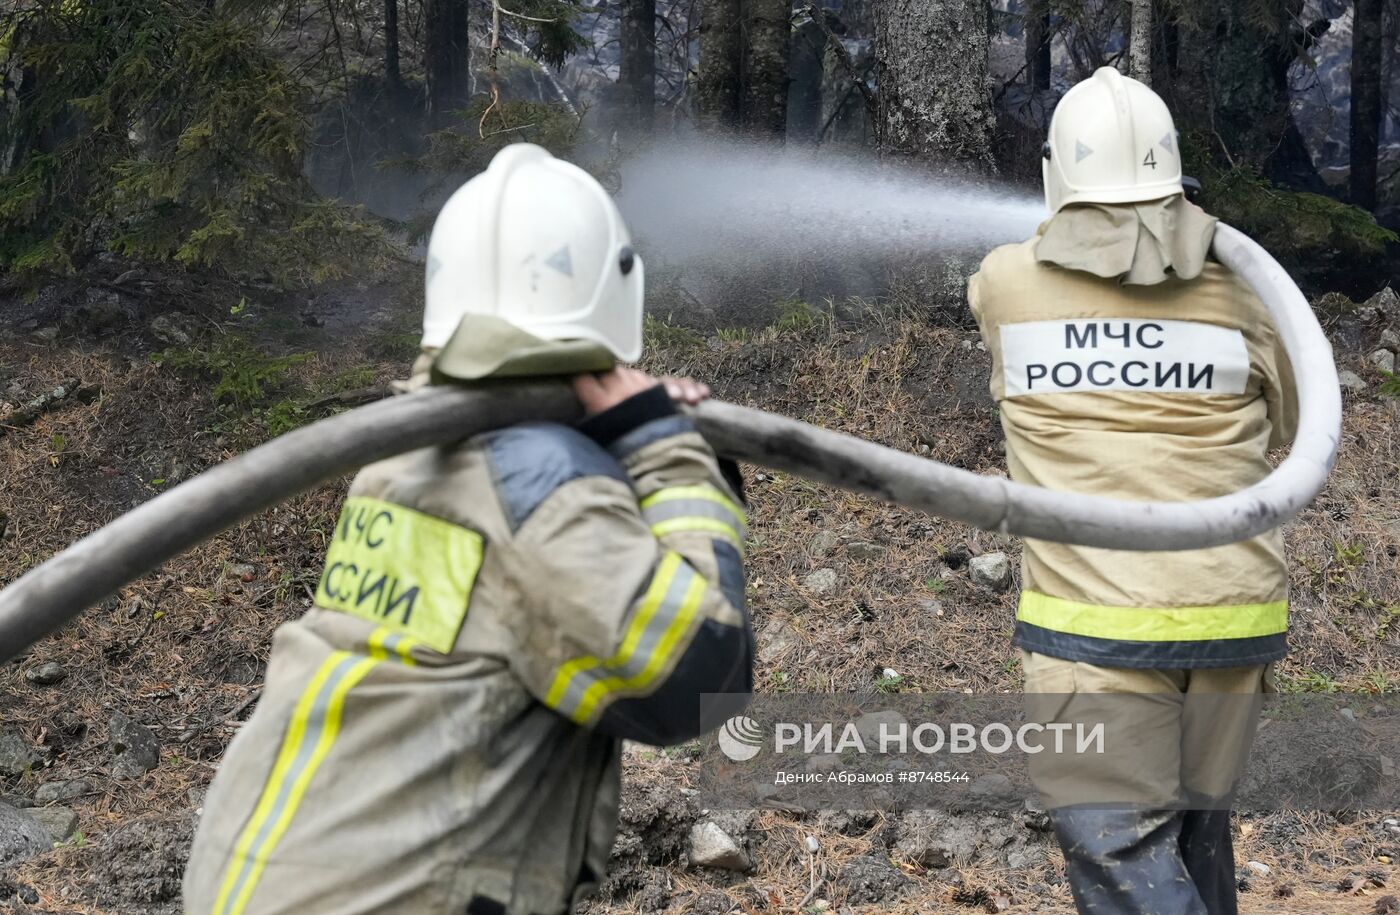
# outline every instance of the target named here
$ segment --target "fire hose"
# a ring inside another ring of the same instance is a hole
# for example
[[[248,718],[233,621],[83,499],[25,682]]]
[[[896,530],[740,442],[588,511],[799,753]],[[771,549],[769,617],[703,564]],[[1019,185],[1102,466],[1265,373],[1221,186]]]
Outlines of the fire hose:
[[[719,401],[708,401],[688,410],[701,433],[721,455],[997,532],[1086,546],[1143,551],[1196,549],[1244,540],[1281,525],[1305,507],[1323,487],[1336,457],[1341,427],[1341,396],[1330,346],[1304,295],[1267,251],[1238,231],[1220,224],[1212,242],[1215,257],[1242,279],[1266,305],[1298,379],[1299,428],[1288,455],[1265,479],[1233,494],[1191,502],[1136,502],[1045,489],[978,474],[780,416]],[[228,528],[299,493],[378,461],[412,450],[461,441],[473,435],[524,421],[577,422],[581,410],[568,385],[558,379],[470,387],[439,386],[361,407],[295,430],[215,467],[146,502],[40,564],[0,591],[0,661],[8,660],[160,564]]]

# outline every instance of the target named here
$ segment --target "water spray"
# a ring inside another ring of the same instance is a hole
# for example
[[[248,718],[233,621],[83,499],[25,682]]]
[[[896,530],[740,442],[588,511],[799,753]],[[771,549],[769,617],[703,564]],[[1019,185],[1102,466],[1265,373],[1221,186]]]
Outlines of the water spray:
[[[830,152],[733,143],[697,142],[683,146],[660,145],[625,163],[617,203],[632,231],[645,245],[643,256],[677,266],[700,263],[724,265],[769,263],[791,257],[877,259],[900,254],[925,254],[930,251],[981,253],[997,245],[1029,237],[1046,216],[1043,198],[1020,189],[937,176],[905,164],[833,156]]]

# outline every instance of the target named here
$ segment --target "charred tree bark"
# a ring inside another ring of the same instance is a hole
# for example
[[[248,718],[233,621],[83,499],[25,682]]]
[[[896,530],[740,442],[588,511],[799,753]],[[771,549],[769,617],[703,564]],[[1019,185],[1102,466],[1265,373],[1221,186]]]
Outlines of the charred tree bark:
[[[740,0],[700,0],[700,53],[697,95],[700,125],[710,131],[736,129],[740,122],[740,112],[742,61],[742,47],[740,31]]]
[[[881,147],[888,151],[916,156],[933,162],[986,173],[994,170],[991,146],[994,123],[987,85],[989,36],[986,0],[886,0],[874,6],[878,74]]]
[[[1383,0],[1356,0],[1351,62],[1350,141],[1350,199],[1353,204],[1372,212],[1377,204],[1377,165],[1380,127],[1382,119],[1382,34]]]
[[[1329,28],[1330,21],[1320,20],[1300,29],[1304,0],[1286,0],[1278,5],[1272,20],[1260,22],[1237,4],[1213,4],[1211,15],[1201,17],[1188,28],[1184,21],[1180,25],[1177,72],[1170,88],[1170,104],[1183,132],[1191,131],[1210,146],[1212,157],[1227,166],[1252,166],[1276,183],[1308,189],[1322,189],[1322,184],[1291,120],[1288,68]]]
[[[425,0],[424,18],[425,56],[429,110],[433,124],[440,127],[448,121],[453,110],[465,107],[470,93],[468,12],[469,0]]]
[[[1046,0],[1031,0],[1026,5],[1024,25],[1025,45],[1025,67],[1027,83],[1031,91],[1043,91],[1050,87],[1052,68],[1052,38],[1050,14]]]
[[[624,0],[620,39],[621,47],[619,80],[622,102],[628,119],[638,130],[649,131],[654,123],[656,68],[656,0]]]
[[[1153,13],[1152,0],[1132,0],[1129,57],[1130,76],[1148,86],[1152,86],[1152,47]]]
[[[791,41],[791,0],[747,0],[747,50],[743,99],[743,123],[747,132],[759,136],[782,138],[786,131],[790,49]]]
[[[385,79],[392,90],[399,90],[402,86],[402,79],[400,61],[400,50],[398,12],[398,0],[385,0]]]

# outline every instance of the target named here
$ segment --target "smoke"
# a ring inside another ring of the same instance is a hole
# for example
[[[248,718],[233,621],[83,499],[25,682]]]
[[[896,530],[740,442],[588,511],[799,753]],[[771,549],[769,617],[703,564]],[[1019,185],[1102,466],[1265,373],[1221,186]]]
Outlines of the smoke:
[[[868,159],[856,160],[823,152],[744,145],[696,144],[659,146],[623,164],[618,203],[644,256],[668,265],[727,264],[733,266],[811,258],[856,260],[871,263],[906,254],[981,253],[997,245],[1028,238],[1045,215],[1043,201],[1023,191],[934,176],[918,170]]]

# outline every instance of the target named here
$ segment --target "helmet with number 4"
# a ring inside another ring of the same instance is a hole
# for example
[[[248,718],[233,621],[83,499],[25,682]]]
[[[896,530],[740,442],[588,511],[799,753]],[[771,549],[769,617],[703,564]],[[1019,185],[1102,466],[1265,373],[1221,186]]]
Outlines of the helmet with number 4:
[[[1043,152],[1042,172],[1047,206],[1052,214],[1069,204],[1145,202],[1183,193],[1181,164],[1177,133],[1170,113],[1161,98],[1146,85],[1105,66],[1069,90],[1056,106]]]
[[[443,347],[466,315],[495,316],[543,340],[588,340],[606,347],[617,359],[630,362],[640,357],[642,342],[643,267],[632,249],[629,233],[610,195],[590,174],[534,145],[521,143],[504,147],[486,169],[454,193],[436,218],[428,248],[423,347]]]

